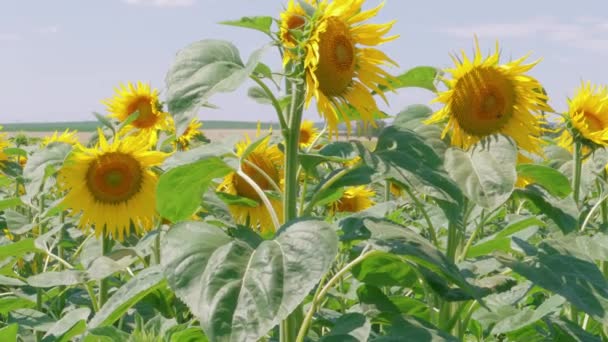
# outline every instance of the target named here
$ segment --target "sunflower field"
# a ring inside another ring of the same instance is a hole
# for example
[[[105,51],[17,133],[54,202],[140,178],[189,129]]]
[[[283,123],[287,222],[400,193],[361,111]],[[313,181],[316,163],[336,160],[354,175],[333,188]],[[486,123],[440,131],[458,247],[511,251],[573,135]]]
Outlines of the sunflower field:
[[[206,38],[181,49],[167,72],[163,93],[146,82],[129,82],[118,85],[113,96],[103,101],[107,113],[97,114],[98,131],[86,142],[69,130],[44,138],[0,136],[0,341],[290,341],[608,341],[608,121],[608,89],[586,82],[568,99],[549,98],[541,82],[528,74],[539,62],[526,57],[504,60],[498,50],[484,54],[475,37],[471,37],[473,52],[452,55],[453,67],[445,70],[427,66],[403,66],[382,51],[383,44],[394,44],[399,36],[390,30],[394,24],[373,22],[383,5],[369,8],[363,0],[290,0],[275,17],[247,17],[221,23],[259,31],[269,41],[244,60],[235,44]],[[280,129],[258,128],[257,134],[206,140],[198,114],[213,109],[213,95],[236,90],[248,82],[250,100],[265,104],[276,116]],[[410,87],[423,88],[435,94],[434,104],[413,104],[394,114],[378,109],[389,93],[407,92]],[[283,68],[275,71],[263,62],[265,56],[280,54]],[[371,140],[354,137],[355,128],[377,132]],[[318,112],[319,124],[303,119],[304,111]],[[568,110],[559,114],[552,109],[553,101],[567,103]]]

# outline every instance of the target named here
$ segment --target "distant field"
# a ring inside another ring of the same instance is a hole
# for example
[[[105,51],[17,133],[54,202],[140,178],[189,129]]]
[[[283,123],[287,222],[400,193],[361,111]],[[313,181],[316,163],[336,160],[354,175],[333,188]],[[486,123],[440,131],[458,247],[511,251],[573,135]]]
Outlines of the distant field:
[[[12,123],[0,124],[0,126],[3,126],[3,130],[9,132],[44,132],[63,131],[67,129],[73,130],[77,130],[81,132],[93,132],[101,124],[96,121],[82,121],[80,122],[59,122],[37,123]],[[257,122],[229,121],[203,121],[203,130],[210,130],[216,129],[225,130],[257,129]],[[273,129],[278,129],[278,124],[261,123],[263,128],[273,127]]]

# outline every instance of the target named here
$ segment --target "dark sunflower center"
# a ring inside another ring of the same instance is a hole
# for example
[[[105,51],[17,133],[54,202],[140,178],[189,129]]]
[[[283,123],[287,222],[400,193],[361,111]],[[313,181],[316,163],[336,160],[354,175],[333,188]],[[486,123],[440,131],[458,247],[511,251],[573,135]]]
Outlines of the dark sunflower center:
[[[311,132],[307,129],[301,129],[300,132],[299,143],[303,144],[307,144],[311,139]]]
[[[96,200],[103,203],[114,204],[126,202],[139,192],[142,184],[143,174],[140,163],[130,155],[119,152],[110,152],[100,156],[89,165],[86,176],[86,186]]]
[[[279,171],[272,161],[263,153],[253,152],[247,157],[247,160],[256,166],[254,167],[247,163],[242,163],[242,171],[246,174],[263,190],[273,190],[272,186],[268,179],[255,168],[260,169],[274,181],[278,183],[279,177]],[[241,177],[237,175],[234,181],[235,188],[238,195],[261,202],[261,199],[255,190]]]
[[[462,129],[471,135],[483,136],[498,132],[513,116],[515,103],[515,91],[511,81],[498,70],[490,67],[476,67],[458,80],[453,90],[453,96],[450,104],[452,112]]]
[[[154,111],[152,99],[145,97],[143,97],[133,102],[128,108],[130,115],[138,111],[139,115],[132,123],[132,125],[140,129],[153,127],[158,121],[159,117]]]
[[[315,75],[319,83],[320,90],[327,96],[340,96],[344,94],[355,75],[355,54],[356,52],[352,37],[348,27],[342,20],[337,17],[329,17],[326,22],[326,30],[319,35],[319,59]]]
[[[603,130],[606,128],[606,125],[597,114],[588,111],[584,111],[583,113],[585,121],[586,122],[588,126],[590,131],[595,132]]]

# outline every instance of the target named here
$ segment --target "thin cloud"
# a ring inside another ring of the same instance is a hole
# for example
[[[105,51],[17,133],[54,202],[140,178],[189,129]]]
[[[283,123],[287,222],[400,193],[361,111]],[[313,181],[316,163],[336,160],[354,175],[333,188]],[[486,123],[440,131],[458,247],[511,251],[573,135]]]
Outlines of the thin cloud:
[[[608,47],[606,43],[608,40],[608,20],[602,19],[595,17],[580,17],[572,22],[563,22],[554,17],[537,17],[517,22],[484,24],[446,27],[435,30],[453,37],[464,38],[470,38],[475,34],[481,37],[496,38],[517,38],[544,37],[549,40],[555,42],[562,43],[570,47],[583,49],[601,53],[608,53]]]
[[[195,4],[195,0],[123,0],[127,3],[133,5],[155,6],[156,7],[187,7],[191,6]]]

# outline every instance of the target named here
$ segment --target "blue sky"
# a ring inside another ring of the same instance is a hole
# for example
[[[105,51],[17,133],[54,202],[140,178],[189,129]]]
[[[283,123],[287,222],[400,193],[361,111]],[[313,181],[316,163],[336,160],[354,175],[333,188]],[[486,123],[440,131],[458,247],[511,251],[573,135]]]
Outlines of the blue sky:
[[[0,4],[0,122],[19,122],[93,120],[92,111],[105,112],[100,100],[112,96],[114,87],[121,82],[143,80],[162,90],[166,73],[176,52],[190,43],[200,39],[213,38],[231,41],[240,48],[244,61],[253,50],[268,42],[263,34],[240,28],[217,25],[222,20],[238,19],[243,16],[270,15],[277,17],[287,1],[261,0],[3,0]],[[462,50],[472,52],[474,34],[478,34],[483,52],[492,51],[496,39],[500,41],[503,60],[515,58],[532,51],[531,60],[542,57],[543,61],[530,72],[548,89],[555,110],[565,110],[566,100],[583,79],[605,85],[608,80],[608,1],[586,1],[582,2],[513,0],[492,5],[485,0],[449,1],[406,1],[388,0],[375,23],[397,19],[392,33],[402,36],[397,40],[386,44],[381,48],[401,66],[392,73],[398,73],[418,65],[430,65],[444,68],[451,66],[450,53]],[[276,121],[270,107],[257,104],[245,96],[248,85],[244,85],[239,91],[229,94],[221,94],[210,99],[221,109],[204,109],[199,116],[202,120],[225,120]],[[428,103],[433,97],[428,91],[414,89],[404,89],[389,96],[390,107],[382,106],[389,113],[395,113],[412,103]],[[273,51],[265,56],[264,62],[275,67],[280,67],[278,55]],[[310,109],[305,115],[316,120],[317,113]],[[376,5],[377,1],[370,0],[367,8]]]

